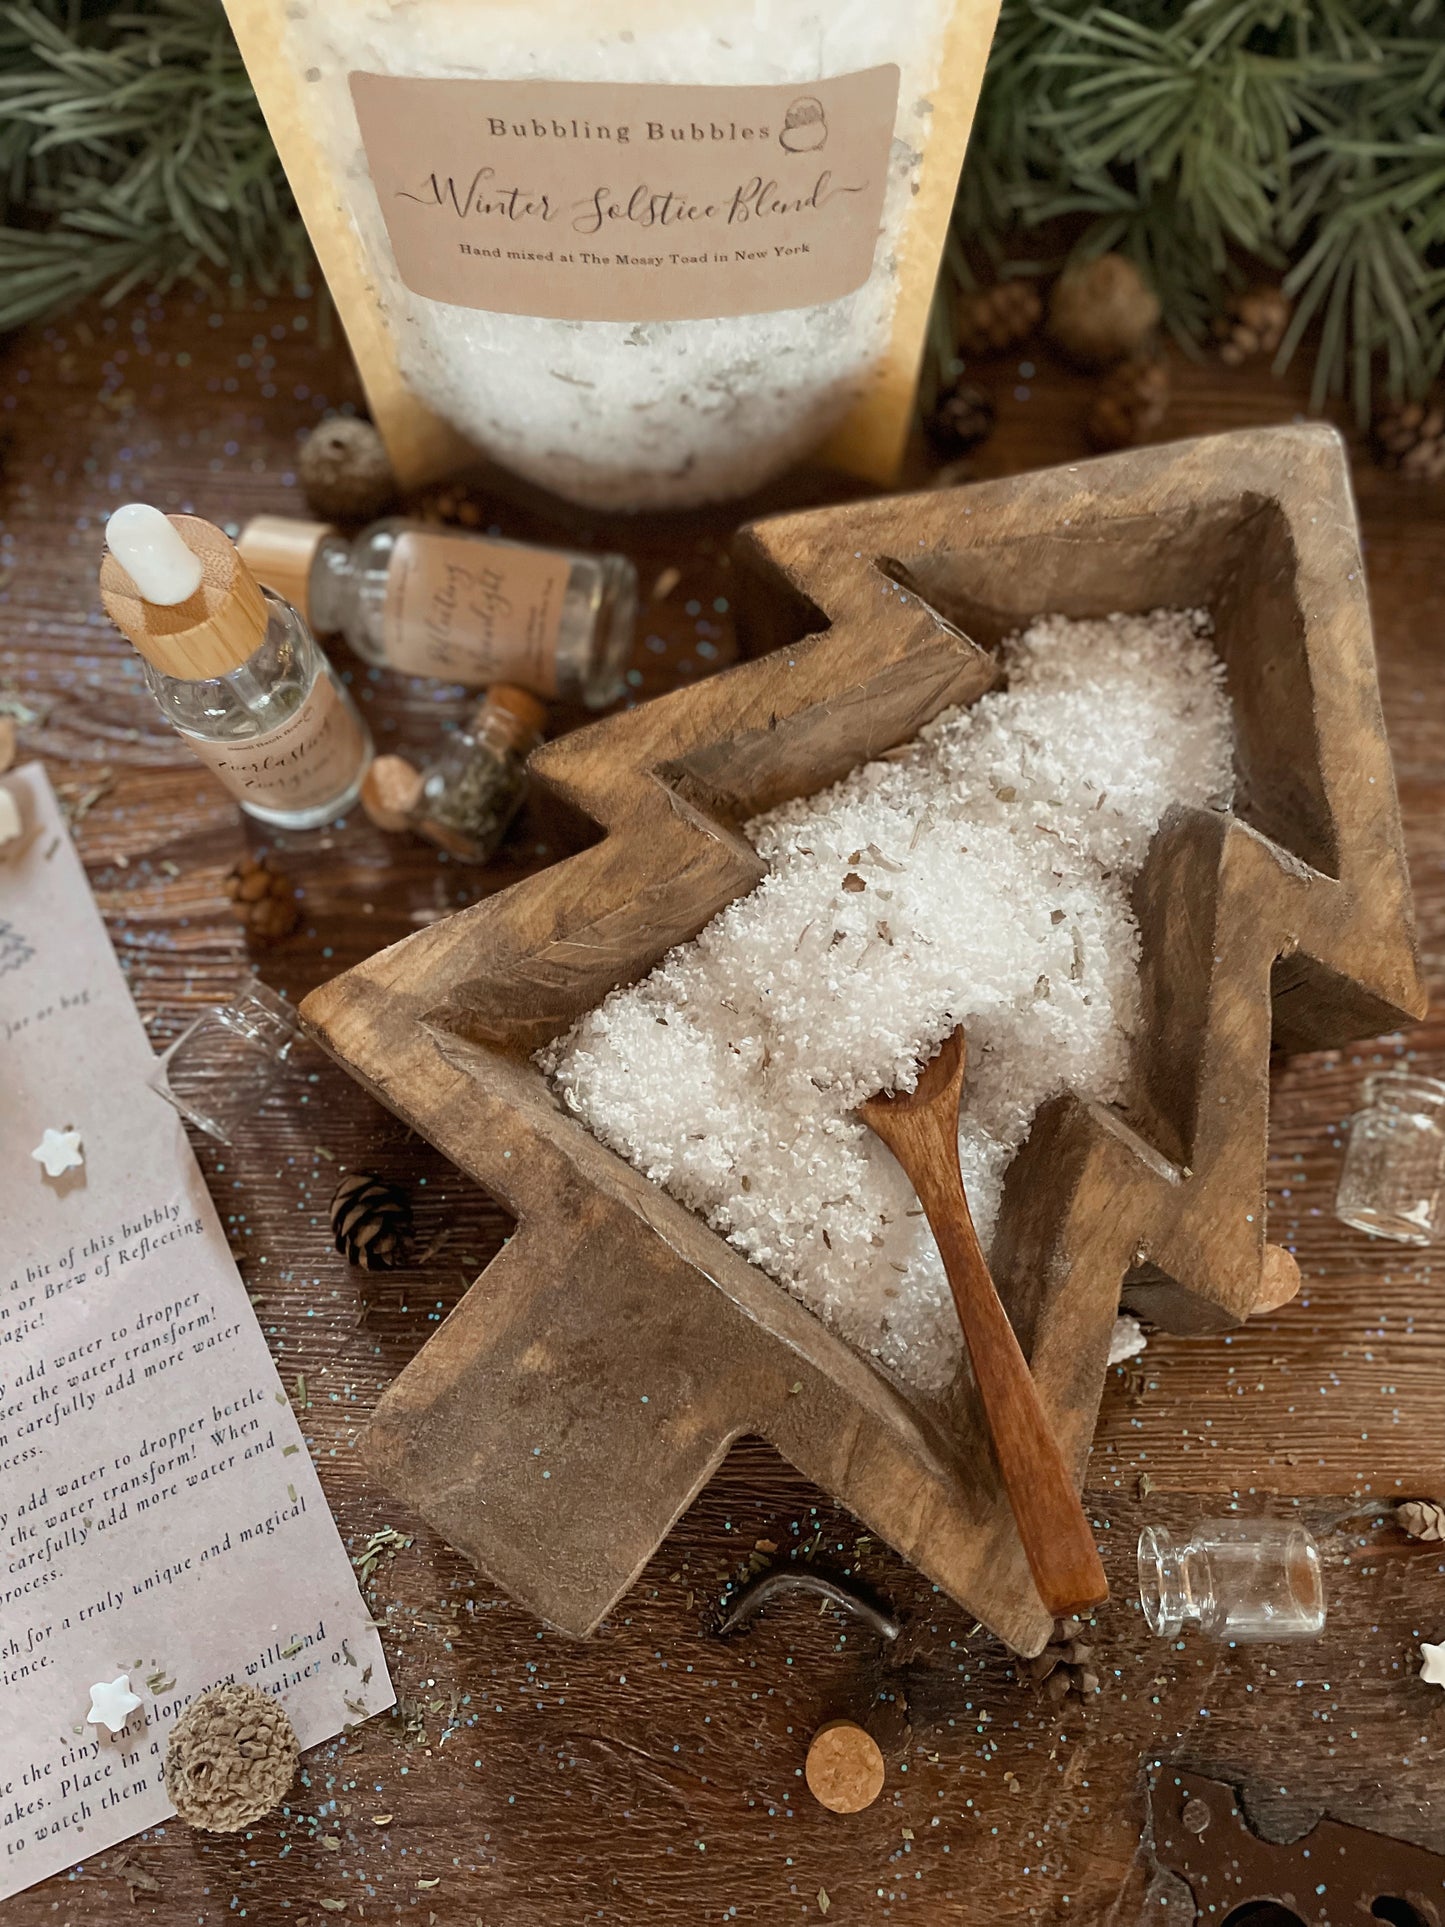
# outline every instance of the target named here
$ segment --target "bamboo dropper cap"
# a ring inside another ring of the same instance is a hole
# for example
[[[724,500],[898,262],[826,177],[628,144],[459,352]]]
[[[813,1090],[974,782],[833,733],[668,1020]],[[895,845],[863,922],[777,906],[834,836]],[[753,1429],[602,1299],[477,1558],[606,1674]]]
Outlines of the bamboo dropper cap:
[[[252,518],[242,530],[237,547],[242,558],[258,579],[294,606],[309,623],[312,619],[310,605],[310,574],[316,554],[324,540],[338,532],[332,524],[275,515],[262,515]]]
[[[260,589],[232,543],[220,529],[199,517],[181,515],[165,518],[200,565],[201,580],[192,593],[175,603],[149,602],[114,554],[107,552],[100,571],[101,601],[113,622],[151,666],[178,680],[199,680],[225,676],[244,664],[266,638],[270,614]]]

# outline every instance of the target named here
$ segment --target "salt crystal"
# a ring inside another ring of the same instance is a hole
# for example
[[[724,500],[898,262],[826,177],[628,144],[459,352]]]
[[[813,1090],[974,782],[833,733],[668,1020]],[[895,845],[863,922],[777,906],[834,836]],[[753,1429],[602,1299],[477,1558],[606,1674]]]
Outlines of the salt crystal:
[[[864,765],[827,791],[774,809],[745,828],[770,873],[637,984],[615,993],[537,1057],[567,1104],[598,1136],[814,1309],[833,1330],[926,1394],[943,1390],[959,1364],[958,1324],[935,1244],[904,1175],[854,1114],[875,1090],[914,1087],[918,1066],[959,1022],[968,1028],[969,1066],[960,1121],[960,1159],[975,1221],[986,1248],[994,1232],[1004,1176],[1040,1105],[1064,1092],[1104,1103],[1122,1096],[1139,1008],[1139,934],[1128,896],[1161,819],[1171,807],[1226,808],[1233,791],[1229,702],[1202,612],[1163,611],[1082,621],[1044,617],[1005,646],[1009,686],[935,719],[902,754]]]

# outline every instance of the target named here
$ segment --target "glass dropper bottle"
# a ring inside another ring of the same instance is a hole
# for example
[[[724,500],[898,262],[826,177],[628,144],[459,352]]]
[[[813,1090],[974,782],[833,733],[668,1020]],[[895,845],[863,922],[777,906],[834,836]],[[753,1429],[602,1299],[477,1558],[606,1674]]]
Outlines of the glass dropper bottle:
[[[252,817],[275,827],[302,829],[330,822],[356,802],[372,756],[371,736],[345,687],[294,607],[258,584],[227,536],[196,516],[169,517],[147,504],[133,503],[115,511],[107,525],[108,552],[101,567],[100,590],[107,613],[143,658],[146,679],[161,710],[200,761],[212,770]]]
[[[283,594],[323,634],[340,633],[365,660],[400,671],[473,686],[519,686],[537,695],[602,707],[622,695],[637,606],[637,576],[632,562],[619,554],[585,554],[527,545],[399,518],[383,518],[351,537],[326,524],[273,515],[252,519],[240,536],[240,551],[259,578]]]

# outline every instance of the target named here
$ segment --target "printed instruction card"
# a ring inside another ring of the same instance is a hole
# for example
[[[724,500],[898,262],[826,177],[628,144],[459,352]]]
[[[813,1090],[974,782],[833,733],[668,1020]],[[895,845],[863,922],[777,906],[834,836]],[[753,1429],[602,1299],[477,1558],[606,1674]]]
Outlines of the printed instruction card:
[[[171,1815],[161,1770],[168,1731],[197,1693],[231,1679],[277,1694],[307,1747],[394,1703],[383,1653],[178,1114],[146,1084],[154,1058],[43,769],[32,763],[5,779],[21,807],[27,838],[0,868],[0,1706],[0,1899]],[[117,1735],[88,1722],[91,1686],[126,1674],[141,1703]]]

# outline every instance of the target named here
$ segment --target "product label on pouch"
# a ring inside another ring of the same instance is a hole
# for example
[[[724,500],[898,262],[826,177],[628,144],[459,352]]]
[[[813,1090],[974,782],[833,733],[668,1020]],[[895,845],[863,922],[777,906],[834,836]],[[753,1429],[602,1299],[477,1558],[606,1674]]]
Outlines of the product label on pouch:
[[[237,741],[219,742],[180,732],[198,759],[215,772],[239,800],[273,810],[303,810],[321,806],[341,795],[358,776],[365,745],[357,715],[329,674],[320,674],[304,702],[278,727],[262,735]]]
[[[400,671],[481,687],[496,682],[512,682],[543,696],[557,694],[557,646],[571,564],[565,556],[484,539],[407,532],[397,540],[388,571],[383,618],[384,647],[388,662]]]
[[[633,322],[733,316],[812,306],[838,299],[861,287],[873,268],[897,108],[899,68],[890,64],[847,75],[778,86],[717,86],[397,77],[355,72],[348,76],[370,170],[402,279],[413,292],[436,301],[495,312],[577,320]]]

